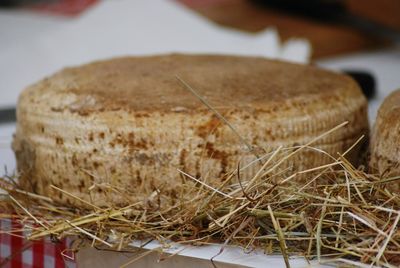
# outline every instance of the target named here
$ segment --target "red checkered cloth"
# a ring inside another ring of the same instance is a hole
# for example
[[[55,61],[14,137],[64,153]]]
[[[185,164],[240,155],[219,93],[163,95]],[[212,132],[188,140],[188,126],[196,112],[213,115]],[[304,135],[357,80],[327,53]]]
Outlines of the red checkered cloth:
[[[43,267],[48,268],[63,268],[61,267],[75,268],[76,265],[73,259],[73,254],[68,250],[69,238],[59,242],[53,242],[48,239],[33,241],[26,240],[20,224],[15,220],[0,220],[0,267],[9,268],[39,268]]]

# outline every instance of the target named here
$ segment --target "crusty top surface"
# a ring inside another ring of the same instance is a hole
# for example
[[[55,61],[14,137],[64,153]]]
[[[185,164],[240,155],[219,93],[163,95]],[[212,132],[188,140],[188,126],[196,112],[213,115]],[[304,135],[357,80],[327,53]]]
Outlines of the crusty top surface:
[[[105,110],[125,109],[137,111],[142,110],[168,110],[178,107],[182,107],[191,109],[204,108],[203,104],[176,79],[177,75],[191,86],[211,104],[216,107],[241,107],[245,106],[262,107],[268,103],[281,103],[285,101],[315,99],[319,100],[329,97],[342,98],[361,95],[358,87],[352,79],[344,75],[309,66],[300,65],[254,57],[223,56],[211,55],[192,55],[172,54],[168,55],[141,57],[125,57],[96,62],[72,68],[67,68],[46,79],[30,87],[26,92],[31,97],[37,98],[36,103],[48,101],[48,95],[52,92],[56,94],[72,93],[83,99],[87,97],[95,99],[96,107]]]
[[[400,137],[399,133],[400,127],[400,121],[399,117],[400,111],[400,89],[394,91],[388,96],[385,99],[379,108],[377,118],[375,123],[373,136],[372,147],[380,147],[373,150],[379,150],[381,154],[392,154],[396,159],[400,159],[400,157],[398,145],[400,141]]]
[[[385,121],[386,120],[392,123],[394,123],[393,118],[395,121],[399,121],[400,101],[400,89],[393,91],[390,95],[386,97],[379,109],[378,116],[379,117],[383,117]]]

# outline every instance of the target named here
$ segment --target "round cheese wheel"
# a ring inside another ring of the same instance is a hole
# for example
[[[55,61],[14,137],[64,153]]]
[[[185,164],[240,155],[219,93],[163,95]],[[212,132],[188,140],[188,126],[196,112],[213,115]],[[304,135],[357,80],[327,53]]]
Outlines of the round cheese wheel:
[[[126,57],[96,62],[73,68],[67,68],[27,88],[20,96],[17,109],[17,129],[13,145],[15,151],[22,184],[27,189],[62,202],[79,203],[77,199],[54,189],[51,185],[58,187],[75,196],[99,205],[125,202],[133,198],[143,198],[155,189],[173,196],[181,180],[179,169],[210,185],[217,185],[231,172],[237,169],[238,161],[243,165],[252,161],[258,156],[272,151],[280,146],[289,147],[305,144],[345,121],[350,123],[313,143],[315,147],[337,157],[337,152],[343,152],[368,130],[366,107],[367,103],[357,84],[347,76],[314,67],[269,60],[263,58],[213,55],[189,55],[174,54],[168,55],[140,57]],[[309,148],[290,159],[287,165],[291,171],[315,167],[333,161],[328,157]],[[242,178],[247,181],[258,168],[255,164]],[[129,189],[133,193],[130,197],[122,196],[118,189]],[[357,160],[358,151],[357,147],[348,157],[353,162]],[[209,105],[225,118],[229,125],[207,106]],[[177,77],[189,85],[198,96],[194,95]]]
[[[371,155],[370,162],[370,167],[374,173],[376,172],[386,177],[395,176],[400,176],[400,89],[391,93],[380,106],[372,134],[370,146]],[[395,183],[395,188],[399,189],[398,183]]]

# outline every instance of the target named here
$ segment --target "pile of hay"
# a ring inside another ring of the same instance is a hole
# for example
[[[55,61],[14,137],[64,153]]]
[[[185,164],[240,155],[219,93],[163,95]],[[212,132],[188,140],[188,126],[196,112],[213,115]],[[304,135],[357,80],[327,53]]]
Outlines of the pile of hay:
[[[199,245],[211,243],[238,245],[249,251],[258,248],[264,249],[265,253],[281,253],[288,267],[288,258],[292,255],[301,255],[308,259],[328,260],[334,262],[358,262],[388,267],[400,266],[400,233],[398,229],[400,217],[400,198],[398,194],[389,190],[388,185],[397,182],[400,178],[383,178],[364,172],[362,167],[356,169],[345,159],[345,155],[331,156],[332,163],[319,167],[291,174],[287,161],[301,150],[310,149],[311,144],[289,148],[280,148],[259,158],[263,166],[253,178],[242,177],[249,166],[240,166],[225,177],[220,185],[212,186],[179,170],[181,183],[174,196],[160,188],[148,193],[147,198],[124,207],[112,205],[108,207],[98,207],[88,202],[75,197],[81,206],[65,206],[54,202],[50,198],[23,191],[13,179],[8,177],[2,178],[0,185],[7,193],[2,201],[3,211],[10,211],[0,217],[18,219],[29,232],[28,239],[37,239],[50,236],[54,239],[77,235],[90,241],[92,246],[106,248],[112,250],[126,250],[134,239],[154,239],[163,244],[173,241],[183,244],[192,244]],[[135,196],[135,189],[120,189],[108,184],[110,191],[117,191],[123,196]],[[63,190],[53,186],[54,190],[71,195]]]

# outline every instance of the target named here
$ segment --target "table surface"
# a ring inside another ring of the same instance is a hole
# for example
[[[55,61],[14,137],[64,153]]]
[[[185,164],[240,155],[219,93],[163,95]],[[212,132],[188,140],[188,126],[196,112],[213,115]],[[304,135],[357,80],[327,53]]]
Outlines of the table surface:
[[[242,0],[211,0],[203,2],[194,0],[179,0],[209,19],[219,24],[230,27],[250,32],[257,32],[268,27],[272,26],[277,28],[280,36],[284,41],[294,37],[298,37],[307,38],[311,43],[313,47],[312,59],[319,59],[330,56],[340,55],[384,47],[391,43],[386,40],[366,34],[349,26],[329,23],[325,23],[308,18],[292,15],[267,8],[261,8],[255,5],[252,1]],[[358,15],[392,28],[400,30],[400,20],[398,15],[400,12],[400,1],[396,0],[385,0],[381,1],[371,0],[357,1],[351,0],[347,0],[345,3],[348,10],[353,14]]]

